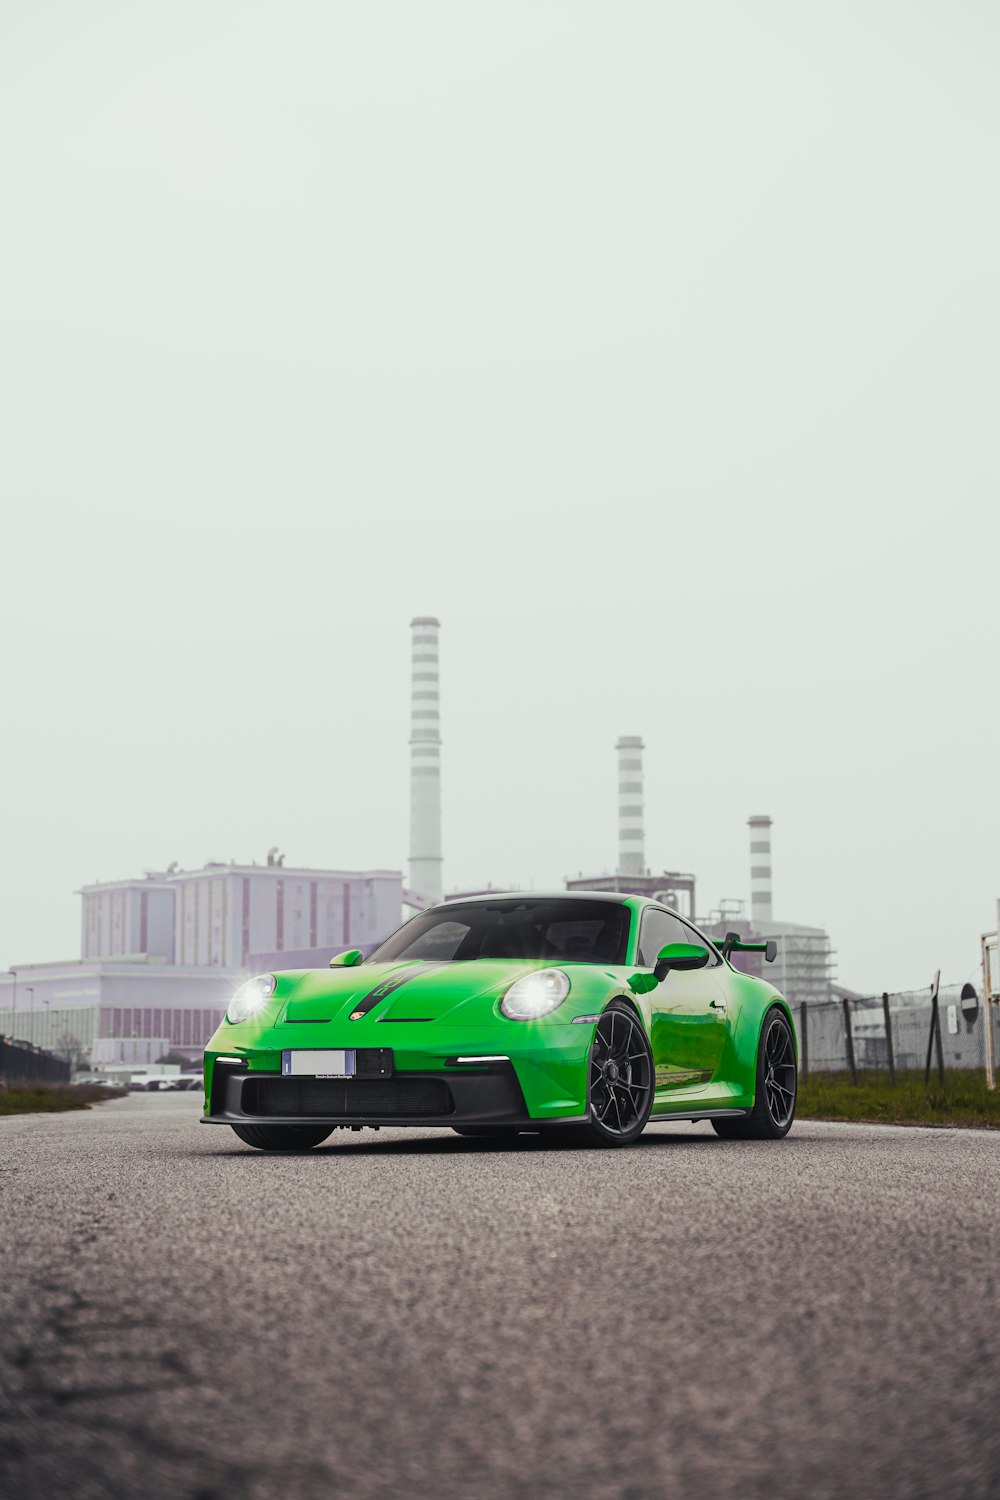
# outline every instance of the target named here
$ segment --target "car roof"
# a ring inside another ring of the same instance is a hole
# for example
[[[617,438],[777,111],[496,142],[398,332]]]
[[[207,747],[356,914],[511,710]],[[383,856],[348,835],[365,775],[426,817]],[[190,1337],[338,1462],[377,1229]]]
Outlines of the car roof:
[[[622,904],[630,900],[638,899],[631,893],[596,891],[535,891],[513,890],[509,891],[497,890],[469,896],[454,896],[445,898],[442,904],[473,904],[486,902],[515,900],[532,901],[540,900],[587,901],[592,900]]]

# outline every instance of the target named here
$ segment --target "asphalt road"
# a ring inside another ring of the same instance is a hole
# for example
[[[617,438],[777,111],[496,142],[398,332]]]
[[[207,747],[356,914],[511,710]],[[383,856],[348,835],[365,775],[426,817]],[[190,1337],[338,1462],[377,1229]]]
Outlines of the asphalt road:
[[[75,1500],[360,1497],[749,1497],[983,1497],[1000,1493],[999,1134],[799,1124],[784,1144],[722,1143],[704,1126],[653,1127],[631,1151],[574,1151],[525,1141],[499,1148],[436,1132],[339,1133],[309,1157],[259,1155],[223,1129],[197,1125],[198,1098],[138,1095],[82,1114],[0,1120],[2,1214],[0,1488],[14,1500],[69,1494]]]

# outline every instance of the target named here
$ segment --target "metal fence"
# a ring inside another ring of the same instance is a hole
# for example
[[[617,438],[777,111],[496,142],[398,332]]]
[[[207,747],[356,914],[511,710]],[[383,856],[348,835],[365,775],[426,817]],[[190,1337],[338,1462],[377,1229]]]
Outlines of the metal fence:
[[[65,1083],[69,1081],[71,1072],[70,1063],[28,1043],[0,1036],[0,1080],[6,1083]]]
[[[992,1027],[992,1058],[1000,1063],[1000,1006],[986,1005],[970,984],[941,986],[935,1011],[932,988],[823,1002],[803,1002],[793,1008],[799,1036],[800,1068],[805,1077],[811,1072],[846,1070],[854,1075],[877,1072],[892,1076],[894,1072],[925,1070],[929,1060],[931,1070],[939,1073],[952,1069],[985,1071],[988,1062],[987,1025]]]

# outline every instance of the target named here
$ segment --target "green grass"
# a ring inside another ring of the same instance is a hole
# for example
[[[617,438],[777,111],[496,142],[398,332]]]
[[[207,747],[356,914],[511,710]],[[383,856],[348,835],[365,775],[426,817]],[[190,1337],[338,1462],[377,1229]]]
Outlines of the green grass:
[[[119,1088],[93,1084],[76,1085],[36,1084],[0,1086],[0,1115],[41,1112],[58,1112],[90,1108],[91,1104],[126,1096],[127,1090]]]
[[[922,1072],[898,1073],[893,1087],[887,1073],[858,1072],[858,1085],[852,1085],[849,1073],[811,1073],[806,1081],[800,1081],[797,1114],[800,1119],[824,1119],[939,1126],[974,1126],[1000,1129],[1000,1089],[988,1092],[983,1071],[946,1070],[944,1085],[940,1084],[934,1070],[926,1091]]]

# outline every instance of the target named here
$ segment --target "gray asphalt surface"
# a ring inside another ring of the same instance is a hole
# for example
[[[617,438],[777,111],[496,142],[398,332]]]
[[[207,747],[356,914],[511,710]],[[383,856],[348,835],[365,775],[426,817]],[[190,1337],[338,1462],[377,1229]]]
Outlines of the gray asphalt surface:
[[[720,1142],[707,1126],[655,1126],[634,1149],[616,1152],[465,1141],[447,1132],[335,1133],[330,1145],[306,1157],[255,1154],[225,1129],[197,1125],[197,1096],[135,1096],[82,1114],[0,1120],[3,1225],[0,1486],[13,1500],[58,1495],[312,1500],[312,1496],[599,1497],[983,1497],[1000,1493],[1000,1311],[997,1282],[1000,1134],[800,1124],[780,1146]]]

